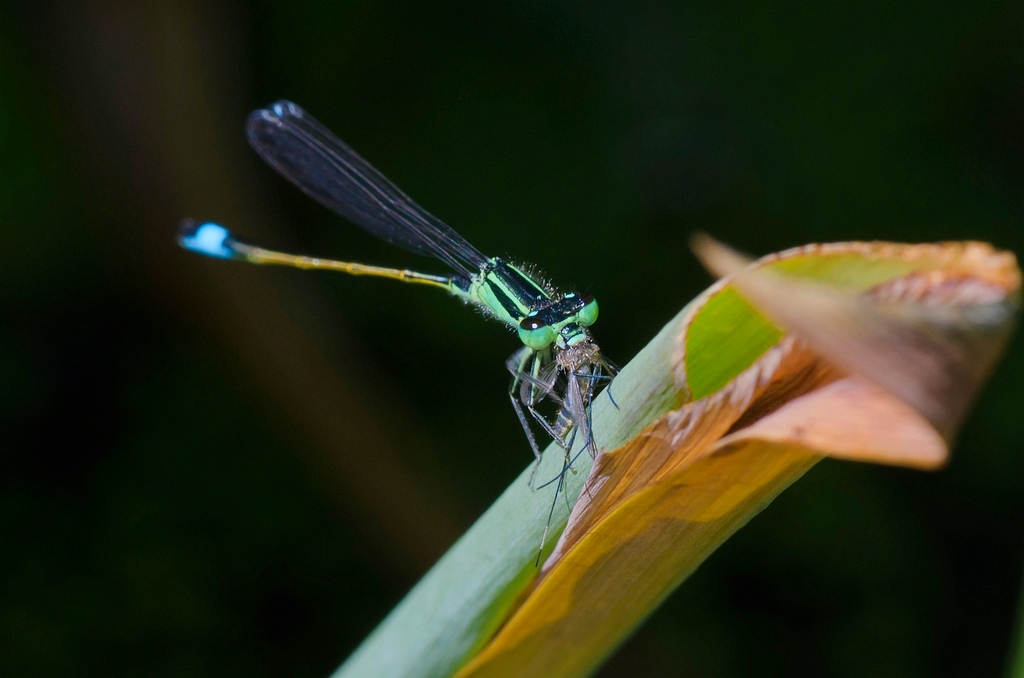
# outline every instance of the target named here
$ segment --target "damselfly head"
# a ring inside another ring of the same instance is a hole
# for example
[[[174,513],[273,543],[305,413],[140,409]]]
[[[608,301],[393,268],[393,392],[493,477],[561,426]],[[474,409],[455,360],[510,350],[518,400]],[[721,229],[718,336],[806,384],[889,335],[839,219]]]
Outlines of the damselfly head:
[[[592,343],[588,328],[596,322],[598,311],[597,301],[588,293],[570,293],[542,307],[532,311],[519,322],[518,335],[525,345],[536,350],[544,349],[554,344],[557,349],[565,349],[586,343]]]

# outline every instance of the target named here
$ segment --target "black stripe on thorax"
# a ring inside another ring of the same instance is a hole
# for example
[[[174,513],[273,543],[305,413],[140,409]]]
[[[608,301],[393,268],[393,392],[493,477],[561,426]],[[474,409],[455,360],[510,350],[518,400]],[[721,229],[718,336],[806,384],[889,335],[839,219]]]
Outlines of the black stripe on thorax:
[[[533,281],[517,270],[511,267],[501,259],[495,259],[493,268],[490,273],[502,284],[515,299],[510,298],[500,286],[492,285],[492,291],[495,297],[502,306],[513,318],[520,319],[525,315],[522,307],[526,307],[527,312],[535,309],[551,299],[548,294]]]
[[[499,287],[495,285],[491,285],[491,292],[497,301],[509,315],[512,318],[517,322],[521,320],[524,316],[521,310],[505,292]]]

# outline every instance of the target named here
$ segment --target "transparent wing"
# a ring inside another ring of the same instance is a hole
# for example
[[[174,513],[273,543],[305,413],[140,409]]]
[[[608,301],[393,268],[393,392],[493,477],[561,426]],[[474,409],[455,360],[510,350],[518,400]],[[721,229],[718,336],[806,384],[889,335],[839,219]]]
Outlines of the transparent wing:
[[[435,257],[467,277],[473,276],[487,260],[483,255],[451,228],[418,205],[329,130],[294,103],[282,100],[265,109],[254,111],[247,121],[247,134],[251,145],[266,162],[315,200],[379,238],[412,252]]]

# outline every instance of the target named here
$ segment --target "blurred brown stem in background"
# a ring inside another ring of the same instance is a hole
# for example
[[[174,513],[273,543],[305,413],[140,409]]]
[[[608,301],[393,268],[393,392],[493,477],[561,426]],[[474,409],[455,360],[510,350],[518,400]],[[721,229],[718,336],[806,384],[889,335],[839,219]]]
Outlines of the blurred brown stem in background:
[[[267,236],[276,217],[252,173],[257,160],[243,156],[244,57],[230,64],[231,57],[246,53],[238,8],[183,0],[154,3],[112,2],[61,3],[36,9],[31,22],[48,67],[55,71],[60,106],[70,109],[63,117],[80,121],[76,134],[87,140],[78,166],[92,170],[90,189],[106,193],[115,209],[106,236],[127,285],[147,284],[155,301],[183,324],[198,324],[238,358],[238,373],[271,396],[265,401],[287,430],[299,430],[309,472],[328,488],[368,545],[390,570],[410,579],[426,569],[459,534],[464,518],[441,488],[429,486],[407,468],[399,451],[417,440],[395,396],[351,370],[341,377],[336,366],[365,364],[359,351],[322,301],[283,283],[281,277],[189,257],[174,245],[175,226],[182,217],[212,215],[257,237]],[[331,338],[328,359],[323,348],[297,325],[292,316],[315,317],[317,334]],[[236,45],[223,45],[223,32],[235,35]]]

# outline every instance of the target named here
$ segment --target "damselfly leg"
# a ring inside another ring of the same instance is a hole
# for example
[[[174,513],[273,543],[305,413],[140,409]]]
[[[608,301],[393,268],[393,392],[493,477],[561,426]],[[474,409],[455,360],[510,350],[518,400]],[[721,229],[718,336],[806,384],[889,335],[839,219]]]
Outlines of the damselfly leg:
[[[524,347],[511,356],[506,363],[512,377],[509,394],[514,409],[531,445],[536,461],[530,480],[531,487],[535,487],[534,483],[542,452],[535,436],[531,420],[561,447],[565,456],[563,469],[559,476],[572,469],[573,462],[572,449],[577,431],[583,435],[583,448],[594,458],[598,453],[591,425],[591,407],[593,398],[603,383],[613,380],[616,367],[603,361],[598,361],[569,370],[562,367],[545,352]],[[552,402],[559,407],[554,419],[550,420],[538,408],[546,402]]]
[[[536,460],[529,482],[532,488],[542,457],[542,453],[538,444],[526,413],[540,425],[543,430],[559,444],[568,456],[565,438],[546,419],[537,409],[537,405],[546,400],[560,401],[554,392],[558,375],[550,359],[544,352],[524,347],[515,352],[505,363],[512,376],[509,392],[510,400],[530,444]]]

